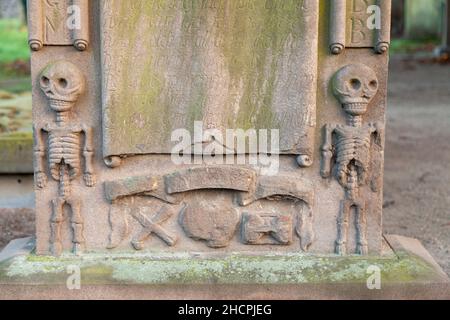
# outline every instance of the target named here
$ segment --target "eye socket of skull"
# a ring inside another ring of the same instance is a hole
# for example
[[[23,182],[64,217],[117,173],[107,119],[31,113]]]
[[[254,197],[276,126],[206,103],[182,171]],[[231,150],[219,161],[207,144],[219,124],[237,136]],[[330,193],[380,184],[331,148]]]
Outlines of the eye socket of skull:
[[[50,79],[45,76],[41,76],[40,83],[40,84],[42,88],[46,88],[48,87],[50,83]]]
[[[369,82],[369,87],[371,90],[376,91],[378,88],[378,84],[377,80],[373,80]]]
[[[58,81],[58,85],[63,88],[65,88],[63,89],[67,88],[68,84],[68,80],[64,78],[59,78]]]
[[[360,90],[362,85],[361,81],[357,78],[353,78],[349,80],[350,84],[350,87],[355,91],[356,91]]]

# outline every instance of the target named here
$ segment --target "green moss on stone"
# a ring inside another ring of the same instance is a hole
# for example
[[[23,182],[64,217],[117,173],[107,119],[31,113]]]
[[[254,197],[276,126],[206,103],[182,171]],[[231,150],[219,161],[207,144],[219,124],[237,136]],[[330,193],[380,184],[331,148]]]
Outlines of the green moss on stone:
[[[290,0],[205,1],[201,0],[185,1],[140,1],[130,6],[128,2],[113,0],[110,5],[114,13],[114,25],[109,32],[114,41],[107,55],[121,71],[114,74],[114,100],[111,105],[114,110],[107,110],[107,127],[117,128],[107,146],[112,150],[149,150],[148,145],[163,146],[169,141],[172,130],[182,125],[192,130],[194,121],[202,121],[210,108],[218,103],[221,109],[215,115],[217,122],[230,128],[255,129],[280,128],[273,110],[275,91],[283,59],[298,53],[298,49],[291,48],[292,43],[299,43],[304,35],[302,1]],[[211,87],[211,83],[219,77],[230,81],[221,83],[221,87]],[[149,132],[156,133],[149,136]]]
[[[82,278],[85,284],[110,283],[159,284],[287,284],[314,283],[365,283],[368,277],[367,270],[369,266],[377,266],[381,269],[383,283],[395,283],[422,282],[438,279],[436,272],[432,266],[416,256],[405,254],[399,260],[396,256],[386,257],[364,257],[352,256],[346,257],[297,254],[281,255],[250,256],[242,254],[235,254],[214,258],[200,258],[188,254],[150,253],[140,254],[87,254],[81,258],[68,255],[59,258],[34,256],[18,257],[0,266],[1,282],[25,282],[48,281],[58,283],[68,278],[67,266],[80,266]]]

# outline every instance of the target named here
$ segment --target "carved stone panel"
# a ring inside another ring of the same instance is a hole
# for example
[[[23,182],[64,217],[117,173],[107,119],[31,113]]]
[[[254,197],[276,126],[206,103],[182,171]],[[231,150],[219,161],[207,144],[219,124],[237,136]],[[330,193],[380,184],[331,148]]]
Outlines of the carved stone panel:
[[[47,158],[51,178],[58,182],[58,193],[52,201],[52,215],[50,221],[50,252],[56,256],[62,253],[61,230],[64,220],[65,206],[70,207],[70,220],[72,231],[73,252],[77,254],[81,253],[84,247],[82,201],[73,191],[71,187],[72,182],[80,175],[82,168],[81,153],[84,159],[84,179],[86,186],[91,187],[95,186],[95,179],[92,162],[93,152],[91,129],[84,125],[70,120],[70,115],[79,97],[85,90],[85,78],[76,65],[66,61],[58,61],[47,66],[42,72],[39,79],[40,87],[48,101],[49,108],[56,113],[56,120],[41,127],[35,126],[34,130],[35,140],[35,178],[37,187],[42,189],[46,187],[47,179],[44,158]],[[45,134],[47,138],[47,148],[44,139]],[[82,137],[84,141],[84,147],[82,143]]]
[[[341,202],[341,208],[337,221],[338,236],[335,250],[337,254],[345,254],[347,250],[347,242],[350,214],[355,211],[356,241],[357,239],[356,254],[368,255],[368,249],[366,229],[366,197],[363,190],[371,179],[371,143],[377,144],[382,148],[381,137],[381,123],[364,124],[362,116],[366,114],[370,103],[378,91],[379,83],[375,72],[367,66],[360,64],[353,64],[344,67],[338,71],[332,82],[333,90],[347,116],[347,125],[326,124],[324,132],[324,143],[322,149],[322,167],[321,171],[322,177],[327,178],[332,175],[332,163],[336,166],[335,174],[338,181],[345,191],[345,198]],[[379,191],[373,188],[374,193]],[[377,184],[371,183],[372,187]]]
[[[377,0],[349,0],[347,3],[347,9],[348,15],[346,23],[346,28],[347,32],[346,37],[346,48],[368,48],[374,46],[374,30],[368,29],[368,22],[369,18],[375,11],[368,11],[369,7],[377,4]],[[370,21],[373,22],[374,20]]]
[[[374,48],[375,52],[380,53],[385,53],[388,49],[390,44],[391,6],[391,0],[331,0],[330,13],[330,49],[333,54],[339,54],[346,48]]]
[[[101,17],[103,97],[103,157],[130,155],[170,153],[174,145],[170,135],[174,129],[182,128],[189,131],[194,143],[205,142],[194,131],[195,121],[199,121],[204,129],[214,129],[226,135],[225,129],[280,129],[280,153],[305,154],[312,158],[316,117],[316,85],[318,25],[318,2],[314,0],[261,1],[257,0],[235,1],[137,1],[107,0],[101,2]]]
[[[28,15],[29,33],[29,44],[31,49],[35,51],[40,50],[44,45],[55,46],[65,46],[74,45],[76,49],[83,51],[87,48],[89,41],[89,19],[88,0],[27,0],[28,9],[32,14]]]
[[[383,250],[382,221],[382,185],[388,54],[380,54],[388,45],[388,1],[338,0],[331,1],[301,0],[135,0],[64,1],[30,1],[30,44],[34,50],[32,54],[34,153],[37,254],[81,253],[83,248],[90,252],[136,252],[203,256],[211,260],[218,255],[251,253],[257,256],[272,253],[282,256],[303,252],[314,254],[381,254]],[[265,135],[260,129],[279,129],[279,152],[265,154],[238,149],[219,138],[227,137],[227,129],[247,131],[254,128],[259,139]],[[366,19],[368,13],[360,8],[379,4],[383,18],[381,28],[358,40],[358,25],[350,22]],[[75,3],[83,8],[81,16],[91,21],[91,28],[82,22],[81,37],[57,23],[69,7]],[[188,134],[190,150],[176,154],[193,162],[174,161],[172,134],[177,128]],[[225,146],[223,153],[213,154],[214,162],[195,151],[196,147],[204,148],[212,143]],[[76,39],[91,41],[82,53],[72,47]],[[274,170],[269,174],[262,168],[269,163]],[[205,131],[211,129],[212,135],[201,135]]]

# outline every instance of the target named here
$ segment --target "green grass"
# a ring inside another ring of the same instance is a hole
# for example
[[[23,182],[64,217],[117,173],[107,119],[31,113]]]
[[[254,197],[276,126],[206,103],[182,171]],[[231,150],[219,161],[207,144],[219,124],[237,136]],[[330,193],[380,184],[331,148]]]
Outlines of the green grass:
[[[28,36],[27,27],[18,20],[16,19],[0,19],[0,89],[14,93],[18,93],[31,90],[31,82],[28,68],[24,68],[30,59],[30,51],[28,45]]]
[[[405,53],[413,53],[421,51],[431,51],[439,44],[439,40],[432,38],[427,39],[422,39],[418,40],[414,39],[392,39],[390,47],[390,51],[392,54]]]
[[[28,60],[30,57],[30,53],[28,45],[28,36],[27,27],[21,24],[20,20],[12,19],[4,19],[0,21],[0,64],[10,63],[19,60]]]
[[[9,76],[2,76],[0,71],[0,90],[1,90],[13,93],[20,93],[27,92],[31,91],[31,80],[30,76],[23,76],[19,77]],[[0,68],[1,70],[1,65]]]

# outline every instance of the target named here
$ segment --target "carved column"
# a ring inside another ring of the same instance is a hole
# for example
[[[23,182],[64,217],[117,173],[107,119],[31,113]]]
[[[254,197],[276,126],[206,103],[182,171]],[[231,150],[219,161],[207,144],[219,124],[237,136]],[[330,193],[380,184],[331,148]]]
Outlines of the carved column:
[[[43,14],[42,1],[36,1],[28,0],[27,5],[28,11],[34,13],[28,15],[29,42],[29,47],[30,45],[31,50],[36,51],[40,50],[43,46],[44,41]]]
[[[381,10],[381,29],[377,30],[377,35],[376,40],[375,51],[378,53],[385,53],[389,49],[390,41],[391,19],[391,0],[378,0],[377,3]]]
[[[346,41],[346,0],[332,0],[330,10],[331,13],[330,18],[330,49],[333,54],[340,54],[344,50]]]
[[[445,52],[450,52],[450,1],[448,0],[447,1],[447,3],[443,5],[446,7],[446,14],[444,18],[443,28],[442,43],[442,50]]]

